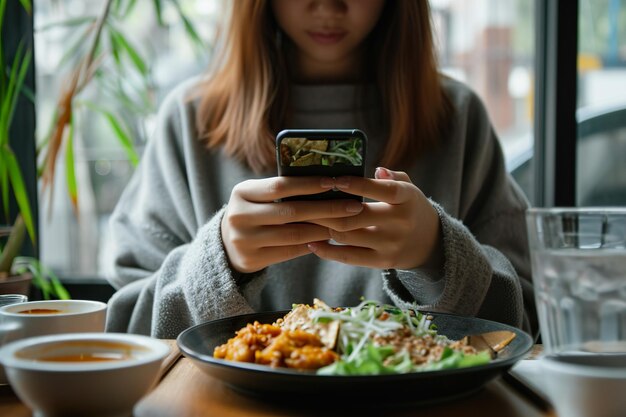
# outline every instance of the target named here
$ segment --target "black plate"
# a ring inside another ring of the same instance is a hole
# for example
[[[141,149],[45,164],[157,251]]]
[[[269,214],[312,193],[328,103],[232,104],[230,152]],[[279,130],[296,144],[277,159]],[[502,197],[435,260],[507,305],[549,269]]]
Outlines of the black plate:
[[[212,356],[215,347],[224,343],[249,322],[271,323],[289,311],[281,311],[242,315],[216,320],[190,327],[178,336],[177,343],[182,353],[204,372],[221,380],[232,388],[245,394],[282,403],[294,401],[309,404],[328,403],[332,398],[343,404],[367,404],[388,406],[411,403],[426,404],[466,396],[479,390],[489,381],[507,370],[530,351],[533,341],[530,335],[516,328],[503,324],[482,319],[438,313],[427,313],[433,315],[433,321],[438,327],[438,333],[456,340],[468,335],[500,330],[509,330],[517,335],[510,344],[500,352],[497,358],[488,364],[468,368],[389,375],[363,376],[323,376],[308,372],[272,368],[268,366],[217,359]]]

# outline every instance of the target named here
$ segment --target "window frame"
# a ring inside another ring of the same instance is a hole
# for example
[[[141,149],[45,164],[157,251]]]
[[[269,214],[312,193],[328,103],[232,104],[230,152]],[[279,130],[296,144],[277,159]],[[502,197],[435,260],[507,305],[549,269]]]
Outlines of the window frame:
[[[35,103],[22,95],[18,99],[9,133],[10,140],[9,144],[15,155],[21,170],[29,201],[32,214],[34,229],[36,230],[35,243],[26,238],[21,251],[21,255],[38,257],[39,222],[36,149],[36,128]],[[2,46],[5,53],[6,65],[12,63],[20,41],[24,42],[24,47],[30,50],[33,58],[35,53],[34,47],[33,12],[29,14],[19,1],[7,1],[4,20],[2,27]],[[36,94],[35,81],[35,68],[34,59],[32,58],[24,81],[24,87]],[[11,193],[9,204],[9,219],[4,219],[4,215],[1,216],[3,222],[7,220],[12,224],[19,212],[16,201]]]
[[[536,0],[536,21],[535,80],[534,154],[531,161],[534,188],[531,200],[534,205],[547,207],[558,206],[576,206],[577,119],[576,121],[578,67],[577,66],[578,46],[578,30],[579,0]]]

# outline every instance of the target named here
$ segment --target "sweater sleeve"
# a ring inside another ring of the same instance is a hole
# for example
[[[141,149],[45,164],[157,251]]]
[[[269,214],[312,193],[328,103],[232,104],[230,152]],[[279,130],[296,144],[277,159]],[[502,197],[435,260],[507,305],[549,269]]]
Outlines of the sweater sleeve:
[[[400,270],[388,270],[383,272],[385,289],[392,299],[401,306],[417,302],[419,309],[475,316],[509,324],[523,329],[537,337],[538,329],[530,268],[524,212],[528,206],[526,198],[505,169],[503,154],[484,107],[474,94],[457,104],[458,125],[453,133],[462,144],[453,149],[462,149],[462,159],[458,175],[462,175],[459,202],[457,206],[432,203],[439,215],[442,233],[443,267],[436,271],[419,268],[406,271]]]
[[[386,270],[383,274],[387,291],[396,304],[403,306],[416,302],[421,310],[448,312],[484,318],[520,327],[532,334],[535,330],[530,324],[530,320],[535,316],[532,289],[529,282],[519,276],[512,262],[504,253],[508,253],[507,249],[499,250],[489,244],[481,244],[465,225],[445,212],[441,207],[433,203],[439,214],[442,230],[444,261],[443,272],[417,268],[409,270]],[[525,296],[531,297],[528,301],[530,311],[524,312]],[[525,294],[524,282],[529,286],[529,292]],[[512,260],[517,261],[518,256],[512,254]],[[519,264],[519,269],[524,271],[523,264]],[[519,237],[509,236],[514,239]]]
[[[189,158],[203,150],[190,149],[197,140],[193,131],[193,121],[188,111],[188,105],[179,97],[169,97],[159,113],[155,134],[147,144],[136,172],[124,191],[110,219],[110,225],[113,242],[113,273],[108,280],[117,290],[109,302],[106,330],[111,331],[146,334],[162,338],[174,338],[184,329],[201,322],[226,316],[253,312],[252,308],[245,295],[261,283],[263,276],[256,276],[252,279],[240,279],[230,268],[221,240],[220,225],[224,209],[217,205],[212,215],[205,219],[197,210],[199,203],[194,202],[193,189],[188,186],[189,180],[186,167],[194,162]]]

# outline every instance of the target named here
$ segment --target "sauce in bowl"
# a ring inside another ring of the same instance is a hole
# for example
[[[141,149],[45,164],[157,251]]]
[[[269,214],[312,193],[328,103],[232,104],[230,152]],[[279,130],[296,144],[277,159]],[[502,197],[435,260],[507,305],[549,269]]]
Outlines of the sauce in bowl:
[[[41,314],[56,314],[63,313],[63,311],[62,310],[54,309],[37,308],[35,309],[24,310],[17,312],[20,314],[28,314],[32,315]]]
[[[95,353],[91,353],[68,355],[48,357],[42,357],[36,360],[44,362],[94,362],[117,361],[126,360],[131,358],[131,356],[126,354],[120,353],[112,353],[108,352],[104,353],[93,352]]]
[[[17,358],[38,362],[55,363],[86,363],[105,362],[126,361],[141,357],[142,352],[148,352],[147,348],[142,346],[113,341],[81,340],[73,340],[32,347],[15,353]]]

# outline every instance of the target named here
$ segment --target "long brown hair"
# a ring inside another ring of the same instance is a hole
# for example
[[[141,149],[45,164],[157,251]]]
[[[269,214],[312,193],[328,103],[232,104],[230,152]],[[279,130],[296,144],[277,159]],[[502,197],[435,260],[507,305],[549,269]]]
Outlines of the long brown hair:
[[[288,72],[284,57],[284,42],[277,41],[279,29],[267,0],[244,0],[232,6],[230,23],[224,42],[219,66],[198,92],[202,97],[197,118],[198,131],[209,148],[223,147],[225,153],[243,161],[256,172],[272,169],[275,165],[274,135],[283,127],[288,114]],[[444,126],[444,119],[450,110],[449,102],[442,88],[434,47],[428,0],[387,0],[379,22],[369,37],[371,57],[377,64],[374,74],[382,100],[382,107],[388,131],[388,143],[380,163],[391,168],[398,167],[437,143]]]

